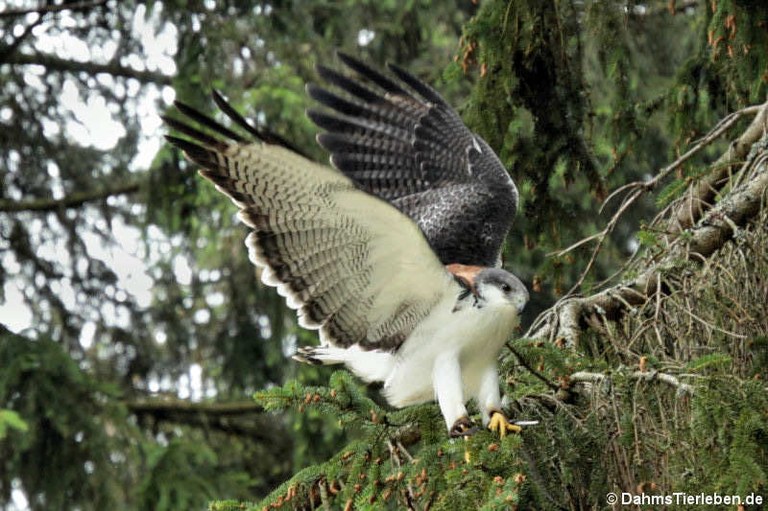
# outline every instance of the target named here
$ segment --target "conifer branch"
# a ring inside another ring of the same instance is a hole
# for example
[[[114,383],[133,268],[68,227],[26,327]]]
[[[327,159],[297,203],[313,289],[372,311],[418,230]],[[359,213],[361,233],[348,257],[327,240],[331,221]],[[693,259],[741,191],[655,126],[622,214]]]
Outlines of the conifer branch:
[[[535,377],[541,381],[551,390],[555,391],[559,390],[559,386],[551,381],[538,371],[533,368],[525,359],[513,346],[511,342],[507,342],[506,346],[509,351],[514,355],[520,365],[521,365],[527,370]]]
[[[159,416],[194,414],[201,414],[211,416],[238,416],[256,414],[265,412],[264,407],[255,402],[250,401],[222,403],[216,402],[193,402],[182,400],[138,400],[125,402],[125,406],[132,412],[138,414],[148,414]]]
[[[348,468],[356,456],[361,456],[355,451],[362,446],[353,443],[345,447],[330,460],[318,467],[310,467],[296,474],[271,493],[270,497],[259,504],[263,506],[278,506],[290,502],[293,509],[305,509],[332,508],[333,504],[338,504],[335,498],[347,488],[347,483],[339,477],[344,473],[337,469],[329,470],[340,465]],[[403,463],[392,455],[399,456],[396,452],[405,453],[405,448],[415,444],[421,440],[421,433],[416,423],[398,428],[388,428],[387,443],[388,449],[381,452],[376,459],[371,459],[370,453],[362,454],[365,466],[373,464],[380,466],[389,459],[401,467]],[[403,471],[399,471],[389,477],[385,482],[397,486],[403,477]]]

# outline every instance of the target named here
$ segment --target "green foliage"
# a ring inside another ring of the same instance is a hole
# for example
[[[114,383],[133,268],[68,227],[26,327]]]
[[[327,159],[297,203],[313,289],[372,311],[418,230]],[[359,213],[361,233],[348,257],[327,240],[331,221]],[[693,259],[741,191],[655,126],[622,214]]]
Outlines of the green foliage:
[[[167,510],[191,509],[206,501],[212,500],[216,495],[236,493],[238,488],[248,484],[248,474],[233,470],[223,474],[216,474],[221,469],[216,454],[209,446],[173,440],[166,446],[149,445],[147,449],[147,469],[140,490],[142,501],[139,507],[144,509]]]
[[[28,426],[15,411],[0,409],[0,441],[7,436],[9,430],[12,429],[22,432],[26,432],[28,430]]]
[[[768,15],[760,2],[725,0],[712,3],[703,10],[699,26],[702,33],[698,53],[690,58],[681,69],[677,79],[678,84],[670,101],[672,107],[675,131],[680,140],[688,140],[707,131],[717,120],[729,112],[747,105],[762,102],[768,90],[768,56],[764,50],[768,45]]]
[[[728,366],[732,363],[732,358],[726,354],[722,353],[714,353],[702,356],[688,362],[687,369],[693,372],[701,373],[706,372],[707,369],[712,368],[716,368]]]
[[[126,496],[122,488],[132,485],[131,474],[120,471],[126,461],[126,432],[113,426],[125,422],[125,411],[111,403],[116,391],[113,387],[97,381],[80,369],[58,344],[47,339],[32,341],[3,329],[0,333],[0,360],[4,361],[0,377],[0,402],[9,409],[2,415],[14,428],[0,439],[0,492],[8,499],[14,479],[18,477],[35,507],[62,508],[75,504],[85,509],[101,509],[122,501]],[[112,457],[113,448],[123,452],[120,462]]]
[[[710,378],[693,403],[693,421],[691,427],[694,445],[702,455],[694,469],[693,481],[713,491],[726,491],[741,495],[764,492],[768,483],[768,398],[762,381],[742,381],[722,374],[717,378]]]

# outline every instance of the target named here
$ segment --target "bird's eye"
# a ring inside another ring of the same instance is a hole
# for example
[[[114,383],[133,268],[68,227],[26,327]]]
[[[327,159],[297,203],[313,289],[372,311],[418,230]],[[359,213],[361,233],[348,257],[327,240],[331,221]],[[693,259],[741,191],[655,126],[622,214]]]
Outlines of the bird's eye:
[[[511,287],[509,284],[505,283],[504,282],[501,286],[501,288],[504,293],[508,293],[511,292]]]

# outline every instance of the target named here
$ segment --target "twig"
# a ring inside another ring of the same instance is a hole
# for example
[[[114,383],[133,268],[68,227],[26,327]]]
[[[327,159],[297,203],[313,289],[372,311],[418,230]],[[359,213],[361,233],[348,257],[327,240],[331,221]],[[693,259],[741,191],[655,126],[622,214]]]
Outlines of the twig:
[[[402,462],[398,453],[399,452],[399,448],[402,444],[398,441],[396,446],[391,439],[386,441],[390,452],[390,457],[395,463],[398,470],[402,468]],[[409,480],[406,484],[406,489],[407,491],[405,495],[408,510],[417,511],[417,507],[415,495]]]
[[[40,15],[36,20],[25,27],[23,32],[9,44],[0,48],[0,62],[5,62],[11,54],[15,53],[21,44],[31,35],[33,30],[42,23],[44,18]]]

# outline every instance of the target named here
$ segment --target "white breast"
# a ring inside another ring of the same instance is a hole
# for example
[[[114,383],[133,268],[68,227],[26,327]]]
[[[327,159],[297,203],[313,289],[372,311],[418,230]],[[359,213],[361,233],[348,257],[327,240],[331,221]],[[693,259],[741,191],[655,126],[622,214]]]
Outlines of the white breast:
[[[433,400],[434,396],[432,370],[436,357],[453,352],[460,361],[465,396],[475,395],[479,384],[480,372],[497,358],[502,346],[511,335],[517,323],[517,313],[515,307],[506,302],[495,301],[481,308],[469,306],[454,312],[456,295],[448,295],[440,302],[398,350],[392,372],[385,381],[384,394],[391,405],[401,407]]]

